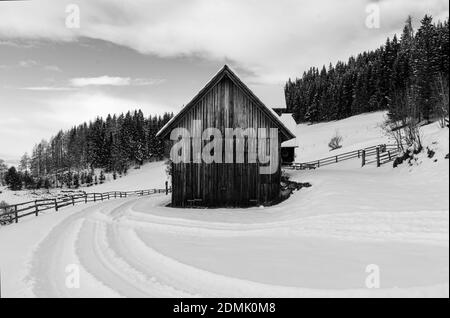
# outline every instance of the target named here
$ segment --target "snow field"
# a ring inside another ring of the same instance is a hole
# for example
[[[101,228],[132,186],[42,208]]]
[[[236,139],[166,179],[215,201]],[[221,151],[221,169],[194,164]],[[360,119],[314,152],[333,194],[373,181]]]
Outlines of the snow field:
[[[274,207],[242,209],[173,209],[165,206],[171,199],[164,195],[114,200],[72,207],[26,219],[17,224],[0,228],[0,266],[2,273],[2,295],[8,297],[449,297],[449,163],[443,158],[448,152],[448,130],[431,125],[423,128],[424,144],[437,152],[432,160],[421,154],[413,166],[403,165],[396,169],[390,165],[361,167],[358,159],[310,171],[285,171],[295,180],[312,183],[312,187],[297,192],[288,200]],[[384,142],[377,128],[383,113],[360,115],[340,122],[308,126],[299,125],[299,141],[304,152],[304,161],[327,155],[327,144],[338,125],[344,138],[343,152]],[[152,163],[124,178],[88,189],[97,192],[162,187],[166,179],[164,163]],[[380,268],[380,289],[367,289],[365,282],[368,275],[366,269],[372,263]],[[76,265],[80,275],[80,288],[68,288],[66,282],[70,265]]]

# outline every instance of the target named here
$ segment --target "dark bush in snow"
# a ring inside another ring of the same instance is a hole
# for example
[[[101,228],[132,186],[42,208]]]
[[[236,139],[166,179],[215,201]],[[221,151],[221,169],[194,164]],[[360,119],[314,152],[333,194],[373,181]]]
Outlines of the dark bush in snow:
[[[421,147],[420,149],[414,150],[409,149],[405,151],[403,155],[399,156],[394,160],[393,165],[394,168],[398,167],[398,166],[406,161],[411,165],[412,165],[414,160],[418,161],[416,160],[418,159],[414,156],[420,153],[423,149]]]
[[[10,167],[6,173],[4,178],[6,183],[11,190],[16,191],[21,190],[22,188],[22,177],[20,173],[18,173],[15,167]]]
[[[5,201],[1,201],[0,204],[0,225],[7,225],[13,222],[13,218],[12,215],[7,215],[4,213],[12,212],[12,209],[10,208],[8,209],[4,208],[8,206],[8,205]]]
[[[329,143],[328,146],[331,148],[330,151],[336,150],[342,148],[342,146],[341,144],[343,139],[336,131],[336,135],[333,137],[332,138]]]
[[[100,174],[99,180],[101,185],[102,184],[105,182],[106,178],[104,173],[103,170],[102,170]]]

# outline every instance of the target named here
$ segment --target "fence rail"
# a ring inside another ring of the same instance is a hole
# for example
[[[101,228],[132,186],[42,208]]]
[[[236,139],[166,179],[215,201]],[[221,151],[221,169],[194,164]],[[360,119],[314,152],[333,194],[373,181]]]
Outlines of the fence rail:
[[[38,216],[40,212],[53,209],[57,212],[61,208],[72,205],[73,206],[80,203],[99,202],[106,200],[121,198],[125,198],[133,196],[149,196],[149,195],[165,193],[167,195],[173,190],[169,188],[167,182],[165,189],[153,189],[130,191],[114,191],[103,193],[88,193],[82,192],[75,194],[65,194],[59,197],[50,199],[41,199],[5,206],[0,207],[0,225],[13,222],[18,223],[19,219],[33,214]]]
[[[395,145],[390,145],[382,144],[352,151],[312,161],[301,163],[294,163],[288,166],[293,169],[297,170],[314,169],[348,160],[359,158],[362,160],[362,166],[373,163],[377,163],[378,167],[384,164],[393,160],[397,157],[400,152],[399,148]]]

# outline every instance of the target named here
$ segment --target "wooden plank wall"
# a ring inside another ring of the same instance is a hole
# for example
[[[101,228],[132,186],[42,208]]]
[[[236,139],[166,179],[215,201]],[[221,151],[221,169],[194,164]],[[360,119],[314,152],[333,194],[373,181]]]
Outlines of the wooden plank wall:
[[[172,185],[172,205],[179,207],[189,206],[189,200],[197,200],[195,205],[211,207],[240,207],[267,203],[278,198],[280,191],[281,168],[279,164],[276,174],[270,175],[260,175],[259,171],[260,163],[249,164],[247,152],[245,158],[245,163],[237,164],[216,163],[210,164],[201,163],[173,164]],[[276,127],[271,121],[246,94],[229,79],[225,77],[215,86],[186,113],[175,126],[186,128],[192,133],[194,120],[202,120],[201,130],[212,127],[219,128],[224,138],[226,128],[240,128],[244,129],[252,127],[256,129],[261,128],[267,128],[267,136],[269,136],[269,128]],[[280,154],[280,142],[278,142],[278,149]],[[225,151],[225,139],[222,146]]]

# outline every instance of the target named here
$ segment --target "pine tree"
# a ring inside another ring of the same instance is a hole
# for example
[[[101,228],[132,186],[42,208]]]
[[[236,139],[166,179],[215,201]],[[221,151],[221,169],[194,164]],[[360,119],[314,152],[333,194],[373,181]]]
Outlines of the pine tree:
[[[19,168],[17,169],[21,172],[25,172],[29,171],[30,167],[30,164],[31,160],[27,153],[25,153],[21,158],[19,164]]]
[[[33,178],[29,173],[29,172],[25,170],[25,171],[22,178],[24,185],[26,189],[31,189],[35,188],[35,182]]]
[[[5,179],[4,179],[6,174],[8,170],[8,168],[4,160],[2,159],[0,159],[0,185],[4,185],[5,183]]]
[[[4,178],[5,178],[5,181],[9,188],[14,191],[17,191],[22,189],[22,179],[21,175],[17,172],[16,168],[14,166],[10,168],[9,168]]]
[[[436,101],[433,90],[434,90],[433,84],[434,85],[438,72],[439,58],[436,45],[437,43],[437,34],[435,26],[432,23],[432,17],[427,15],[421,20],[421,25],[416,35],[414,55],[414,65],[415,85],[417,89],[418,99],[421,110],[421,114],[422,118],[429,121],[431,116],[431,113],[436,103]]]

